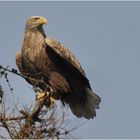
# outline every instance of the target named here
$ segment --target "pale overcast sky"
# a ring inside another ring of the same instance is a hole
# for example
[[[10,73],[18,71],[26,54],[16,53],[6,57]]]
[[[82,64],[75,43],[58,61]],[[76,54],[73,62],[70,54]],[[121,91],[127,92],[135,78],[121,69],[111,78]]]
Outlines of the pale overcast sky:
[[[72,133],[73,137],[80,138],[140,138],[140,61],[140,2],[0,2],[0,64],[2,65],[16,68],[15,61],[15,54],[21,47],[24,34],[25,23],[28,17],[35,15],[40,15],[46,17],[48,20],[48,25],[44,26],[45,31],[48,36],[57,39],[72,51],[76,56],[85,70],[93,89],[102,99],[100,110],[97,111],[97,117],[93,120],[88,121],[86,124],[76,130]],[[14,88],[14,96],[18,97],[22,100],[24,105],[28,104],[34,100],[34,95],[28,84],[23,79],[14,76],[10,76],[11,82]],[[71,125],[75,126],[86,120],[83,119],[77,119],[75,116],[71,115]],[[0,84],[3,84],[1,80]],[[4,84],[5,88],[6,84]]]

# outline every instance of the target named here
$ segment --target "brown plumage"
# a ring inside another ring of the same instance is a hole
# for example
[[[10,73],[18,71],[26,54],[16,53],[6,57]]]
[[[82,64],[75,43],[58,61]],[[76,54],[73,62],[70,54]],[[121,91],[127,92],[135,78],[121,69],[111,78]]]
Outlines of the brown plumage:
[[[47,20],[43,17],[37,16],[33,16],[35,17],[31,17],[27,20],[23,45],[21,51],[16,54],[16,63],[18,67],[20,72],[28,76],[38,80],[43,80],[46,84],[50,85],[53,91],[53,98],[61,100],[64,105],[68,103],[74,115],[78,117],[84,117],[88,119],[93,118],[96,114],[95,109],[99,107],[100,101],[100,97],[93,93],[88,80],[86,77],[85,73],[80,64],[73,54],[66,48],[56,40],[46,37],[45,33],[42,27],[42,25],[47,23]],[[45,84],[33,81],[27,78],[25,79],[34,86],[39,87],[44,91],[46,90]]]

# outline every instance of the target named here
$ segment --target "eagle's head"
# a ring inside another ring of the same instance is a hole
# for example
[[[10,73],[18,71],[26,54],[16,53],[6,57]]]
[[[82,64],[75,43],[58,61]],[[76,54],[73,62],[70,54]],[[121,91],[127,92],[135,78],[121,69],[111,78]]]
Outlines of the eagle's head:
[[[26,23],[26,31],[29,30],[27,31],[31,30],[35,30],[40,28],[41,27],[43,26],[41,25],[47,24],[48,20],[47,22],[47,19],[41,16],[33,16],[29,18]]]

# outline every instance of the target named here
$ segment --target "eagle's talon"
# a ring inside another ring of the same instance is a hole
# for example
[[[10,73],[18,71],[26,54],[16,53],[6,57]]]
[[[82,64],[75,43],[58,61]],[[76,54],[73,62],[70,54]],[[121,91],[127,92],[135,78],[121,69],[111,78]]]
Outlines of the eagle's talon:
[[[48,107],[49,107],[55,104],[55,99],[48,95],[50,94],[48,92],[44,93],[46,92],[37,92],[36,95],[36,101],[39,102],[44,98],[44,95],[45,97],[47,93],[47,96],[45,106]]]

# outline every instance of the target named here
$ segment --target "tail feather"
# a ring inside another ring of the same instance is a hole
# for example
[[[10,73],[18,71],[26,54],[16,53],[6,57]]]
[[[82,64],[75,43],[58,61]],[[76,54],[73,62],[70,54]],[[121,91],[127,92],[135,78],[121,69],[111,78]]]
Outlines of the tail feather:
[[[99,105],[101,101],[100,97],[94,93],[88,88],[86,88],[87,95],[87,99],[85,103],[82,103],[80,104],[75,101],[74,101],[71,103],[70,101],[69,105],[73,113],[74,114],[78,117],[85,117],[86,119],[90,119],[95,117],[96,116],[96,112],[95,109],[99,109]]]
[[[87,91],[87,100],[89,105],[95,107],[93,108],[99,109],[99,105],[101,101],[101,98],[93,92],[88,88],[86,89]]]

